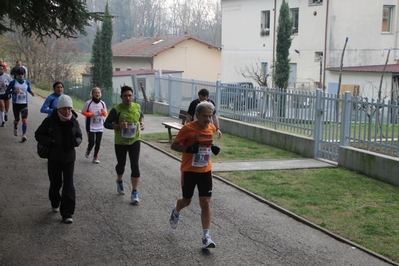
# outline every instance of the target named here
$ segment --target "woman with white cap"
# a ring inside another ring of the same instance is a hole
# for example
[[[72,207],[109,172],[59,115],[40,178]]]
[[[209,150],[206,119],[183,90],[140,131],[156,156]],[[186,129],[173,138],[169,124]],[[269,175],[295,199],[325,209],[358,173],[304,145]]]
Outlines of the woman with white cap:
[[[75,157],[76,159],[75,147],[78,147],[82,141],[82,133],[77,119],[77,114],[72,110],[73,106],[72,99],[67,95],[61,95],[58,100],[58,106],[49,117],[45,118],[35,133],[35,138],[41,145],[50,147],[48,162],[48,173],[50,181],[49,196],[53,212],[60,212],[63,222],[69,224],[73,222],[72,218],[75,208],[75,191],[73,179]],[[61,194],[59,193],[62,187]]]

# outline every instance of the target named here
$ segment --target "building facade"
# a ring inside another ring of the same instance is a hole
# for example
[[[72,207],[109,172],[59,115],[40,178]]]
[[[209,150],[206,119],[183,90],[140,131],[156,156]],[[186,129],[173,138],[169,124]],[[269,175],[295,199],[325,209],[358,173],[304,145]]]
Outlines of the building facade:
[[[286,0],[289,6],[292,20],[292,44],[290,50],[290,60],[291,70],[289,84],[291,88],[313,91],[318,88],[323,88],[326,92],[338,93],[339,76],[341,72],[341,88],[349,88],[360,96],[367,97],[378,95],[377,91],[381,88],[383,98],[397,97],[399,66],[399,22],[399,0],[376,0],[372,1],[356,0],[347,1],[341,0]],[[279,12],[282,0],[222,0],[222,81],[249,81],[243,77],[242,72],[246,69],[260,69],[269,74],[268,85],[272,86],[273,65],[276,55],[276,34]],[[347,37],[348,39],[342,63],[342,72],[340,68],[343,50]],[[381,83],[381,78],[384,71],[384,77]],[[387,62],[388,67],[384,67]]]

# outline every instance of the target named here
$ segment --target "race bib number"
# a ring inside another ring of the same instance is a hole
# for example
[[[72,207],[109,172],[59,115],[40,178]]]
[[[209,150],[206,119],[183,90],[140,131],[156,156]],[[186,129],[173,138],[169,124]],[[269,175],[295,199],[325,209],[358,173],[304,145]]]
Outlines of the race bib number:
[[[200,147],[199,150],[200,151],[196,154],[193,154],[192,161],[192,166],[197,167],[203,167],[208,165],[211,155],[211,149],[209,148]]]
[[[24,93],[18,93],[16,97],[16,103],[26,103],[26,94]]]
[[[93,118],[92,116],[91,120],[91,124],[95,126],[98,125],[102,125],[103,123],[103,121],[102,116],[97,116]]]
[[[135,138],[136,134],[136,124],[134,123],[128,123],[126,129],[122,129],[121,132],[123,138]]]

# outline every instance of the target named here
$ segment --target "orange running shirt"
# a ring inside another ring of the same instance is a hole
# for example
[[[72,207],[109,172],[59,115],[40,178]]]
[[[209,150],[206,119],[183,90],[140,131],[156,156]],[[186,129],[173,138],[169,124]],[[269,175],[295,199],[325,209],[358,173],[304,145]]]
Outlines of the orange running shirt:
[[[211,153],[211,147],[213,140],[213,136],[216,131],[216,127],[211,123],[209,123],[207,128],[205,129],[200,128],[197,123],[197,120],[191,122],[184,125],[175,138],[174,141],[179,143],[183,146],[191,146],[196,141],[200,141],[200,152],[197,154],[183,152],[181,166],[180,170],[183,172],[197,172],[204,173],[212,170]]]

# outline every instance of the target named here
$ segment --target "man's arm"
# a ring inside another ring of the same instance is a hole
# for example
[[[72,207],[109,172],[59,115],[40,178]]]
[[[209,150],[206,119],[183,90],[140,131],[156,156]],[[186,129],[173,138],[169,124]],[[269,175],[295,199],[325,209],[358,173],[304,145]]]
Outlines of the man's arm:
[[[195,110],[196,106],[198,103],[197,104],[195,99],[194,101],[191,102],[188,109],[186,117],[186,123],[193,121],[194,113],[195,115]]]
[[[213,114],[213,122],[216,127],[216,131],[219,139],[220,137],[221,139],[222,133],[219,126],[219,122],[218,118],[216,114]]]
[[[104,127],[108,129],[119,129],[119,125],[114,123],[117,119],[117,113],[115,109],[113,108],[108,115],[104,123]]]

